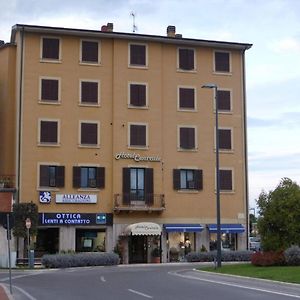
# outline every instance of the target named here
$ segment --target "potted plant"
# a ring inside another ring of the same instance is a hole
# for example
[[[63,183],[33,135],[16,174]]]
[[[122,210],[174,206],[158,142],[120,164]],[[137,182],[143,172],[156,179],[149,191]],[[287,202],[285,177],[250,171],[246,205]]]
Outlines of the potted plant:
[[[161,253],[162,252],[160,248],[157,247],[153,249],[151,253],[152,258],[152,262],[155,263],[160,263]]]

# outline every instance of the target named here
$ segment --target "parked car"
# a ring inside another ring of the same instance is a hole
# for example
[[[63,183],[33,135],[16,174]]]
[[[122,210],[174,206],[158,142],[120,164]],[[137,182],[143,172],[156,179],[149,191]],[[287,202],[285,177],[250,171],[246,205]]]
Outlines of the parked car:
[[[258,237],[249,237],[249,249],[253,251],[260,251],[261,249],[261,245],[260,238]]]

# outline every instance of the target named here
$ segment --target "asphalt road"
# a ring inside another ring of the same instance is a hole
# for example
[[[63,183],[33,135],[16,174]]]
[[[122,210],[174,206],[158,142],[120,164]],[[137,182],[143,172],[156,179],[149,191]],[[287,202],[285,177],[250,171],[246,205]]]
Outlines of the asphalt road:
[[[251,300],[255,299],[264,300],[275,300],[300,299],[300,285],[277,283],[269,281],[241,278],[196,271],[192,269],[200,264],[160,264],[156,265],[134,265],[106,267],[94,267],[51,270],[12,271],[13,296],[15,300],[83,300],[96,299],[111,300],[144,300],[148,299],[171,300],[197,300],[215,300],[219,299],[226,300]],[[0,282],[8,286],[8,271],[0,271]]]

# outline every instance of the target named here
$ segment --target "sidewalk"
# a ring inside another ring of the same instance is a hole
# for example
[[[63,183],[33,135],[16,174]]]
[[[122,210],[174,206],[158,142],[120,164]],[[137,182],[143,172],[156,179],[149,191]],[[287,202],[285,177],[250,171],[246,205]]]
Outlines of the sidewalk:
[[[11,296],[9,290],[10,289],[7,289],[4,285],[0,283],[0,300],[13,300],[12,294]]]

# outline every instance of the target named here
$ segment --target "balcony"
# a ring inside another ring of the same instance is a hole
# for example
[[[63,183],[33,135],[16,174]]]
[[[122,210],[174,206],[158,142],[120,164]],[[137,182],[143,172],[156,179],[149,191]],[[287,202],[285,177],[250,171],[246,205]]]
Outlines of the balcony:
[[[163,194],[147,194],[143,197],[136,197],[136,195],[128,194],[114,194],[114,210],[116,213],[125,212],[149,212],[147,213],[156,212],[161,212],[165,210],[165,203]]]
[[[0,190],[5,189],[11,189],[15,187],[15,176],[13,175],[0,175]]]

